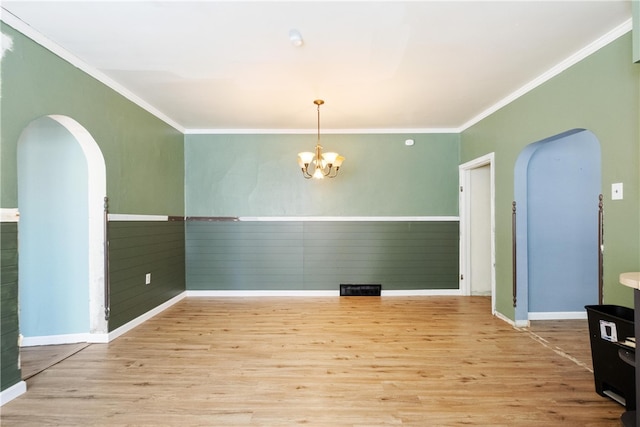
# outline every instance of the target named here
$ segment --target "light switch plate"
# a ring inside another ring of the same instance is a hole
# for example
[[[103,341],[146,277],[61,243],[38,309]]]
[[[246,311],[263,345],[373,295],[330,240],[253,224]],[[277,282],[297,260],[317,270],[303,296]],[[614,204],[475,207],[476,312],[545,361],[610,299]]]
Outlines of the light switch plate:
[[[612,193],[611,198],[613,200],[622,200],[623,198],[623,183],[613,183],[611,189]]]

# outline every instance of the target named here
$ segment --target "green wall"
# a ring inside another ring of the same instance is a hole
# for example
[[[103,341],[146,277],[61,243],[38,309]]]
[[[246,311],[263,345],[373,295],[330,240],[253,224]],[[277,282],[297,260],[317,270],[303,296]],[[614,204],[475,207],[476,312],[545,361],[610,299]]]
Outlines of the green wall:
[[[18,367],[18,338],[19,334],[18,325],[18,260],[17,253],[18,235],[17,223],[0,223],[0,317],[1,321],[0,340],[0,358],[1,362],[0,373],[0,389],[3,390],[19,382],[21,378],[21,371]]]
[[[111,213],[180,215],[184,213],[184,189],[183,134],[75,67],[5,24],[0,22],[0,30],[14,40],[12,50],[5,52],[1,69],[1,170],[0,208],[17,208],[17,183],[16,144],[23,129],[33,120],[41,116],[52,114],[68,115],[87,129],[99,146],[106,162],[107,188]]]
[[[188,221],[186,229],[187,290],[338,290],[340,284],[381,284],[383,290],[436,289],[459,289],[459,226],[457,221],[256,221]]]
[[[17,142],[22,131],[33,120],[49,114],[67,115],[80,123],[95,139],[105,159],[110,213],[184,216],[184,137],[180,132],[2,22],[0,30],[12,39],[12,49],[5,52],[1,65],[0,122],[0,208],[17,208]],[[0,280],[2,302],[1,389],[6,389],[19,381],[17,337],[18,332],[17,307],[17,269],[13,270],[6,260],[18,259],[17,237],[6,233],[7,226],[3,224],[2,229],[2,274]],[[184,262],[181,267],[176,265],[173,273],[183,277],[173,285],[184,290]],[[133,311],[123,315],[134,316]]]
[[[461,139],[461,162],[465,162],[491,152],[495,152],[496,201],[496,303],[498,311],[509,316],[514,315],[511,300],[512,273],[511,234],[511,204],[514,198],[514,167],[517,156],[526,145],[574,128],[583,128],[592,131],[600,141],[602,152],[602,192],[604,196],[605,224],[604,293],[605,303],[633,306],[632,291],[618,283],[618,275],[622,272],[640,270],[640,132],[638,123],[640,115],[640,66],[632,64],[631,57],[632,46],[630,33],[620,38],[463,132]],[[624,182],[624,201],[611,201],[611,183]]]
[[[212,221],[188,221],[186,237],[187,289],[212,290],[337,290],[341,283],[381,283],[384,290],[429,289],[458,289],[458,221],[440,222],[412,222],[402,219],[386,222],[367,221],[359,222],[348,221],[349,217],[377,217],[458,216],[458,198],[459,134],[333,134],[322,136],[321,143],[326,151],[336,151],[347,157],[337,178],[324,180],[304,179],[296,162],[297,152],[313,150],[317,135],[287,135],[185,135],[185,159],[186,211],[188,217],[293,217],[288,221]],[[341,217],[342,221],[318,222],[295,221],[296,216]],[[403,142],[410,137],[416,144],[408,147]]]
[[[185,230],[184,221],[110,221],[109,226],[111,309],[108,331],[112,331],[185,291]],[[151,282],[146,285],[144,276],[151,272]]]
[[[314,150],[317,135],[185,135],[185,158],[186,216],[458,216],[458,184],[459,134],[427,134],[411,135],[389,134],[369,134],[321,135],[321,143],[326,151],[336,151],[347,157],[337,178],[324,180],[304,179],[297,164],[297,152]],[[408,138],[414,138],[415,146],[407,147],[403,142]]]

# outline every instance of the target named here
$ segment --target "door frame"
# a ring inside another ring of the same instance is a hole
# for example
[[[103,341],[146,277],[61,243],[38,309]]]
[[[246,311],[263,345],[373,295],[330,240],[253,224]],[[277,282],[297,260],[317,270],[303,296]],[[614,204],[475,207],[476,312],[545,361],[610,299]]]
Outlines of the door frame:
[[[459,202],[460,234],[460,255],[459,259],[460,271],[460,275],[459,279],[461,294],[467,296],[471,295],[471,262],[471,247],[470,240],[472,211],[471,210],[472,170],[489,165],[490,176],[490,237],[491,307],[492,314],[496,313],[496,285],[495,262],[495,153],[492,152],[467,162],[463,164],[459,165]]]

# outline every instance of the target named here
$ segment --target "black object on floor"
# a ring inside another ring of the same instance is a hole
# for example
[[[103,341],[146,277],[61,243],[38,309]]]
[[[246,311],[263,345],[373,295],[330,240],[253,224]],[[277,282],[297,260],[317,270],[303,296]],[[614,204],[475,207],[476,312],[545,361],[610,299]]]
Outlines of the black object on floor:
[[[587,305],[586,309],[588,318],[594,378],[596,392],[602,396],[608,397],[624,406],[628,410],[636,410],[635,367],[625,362],[619,355],[620,344],[630,337],[635,337],[634,330],[634,310],[626,307],[611,305]]]

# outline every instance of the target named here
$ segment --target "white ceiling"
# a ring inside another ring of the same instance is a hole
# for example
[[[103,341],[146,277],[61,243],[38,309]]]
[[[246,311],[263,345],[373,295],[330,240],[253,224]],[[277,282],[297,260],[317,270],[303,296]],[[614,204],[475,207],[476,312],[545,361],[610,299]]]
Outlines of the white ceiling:
[[[631,6],[630,0],[578,1],[357,1],[353,2],[333,1],[246,1],[2,1],[2,20],[34,30],[76,57],[104,81],[111,81],[181,130],[234,130],[316,129],[316,108],[312,100],[322,98],[326,103],[321,109],[321,129],[390,131],[462,129],[542,75],[607,34],[630,28]],[[289,30],[298,29],[304,40],[302,47],[294,47],[289,39]]]

